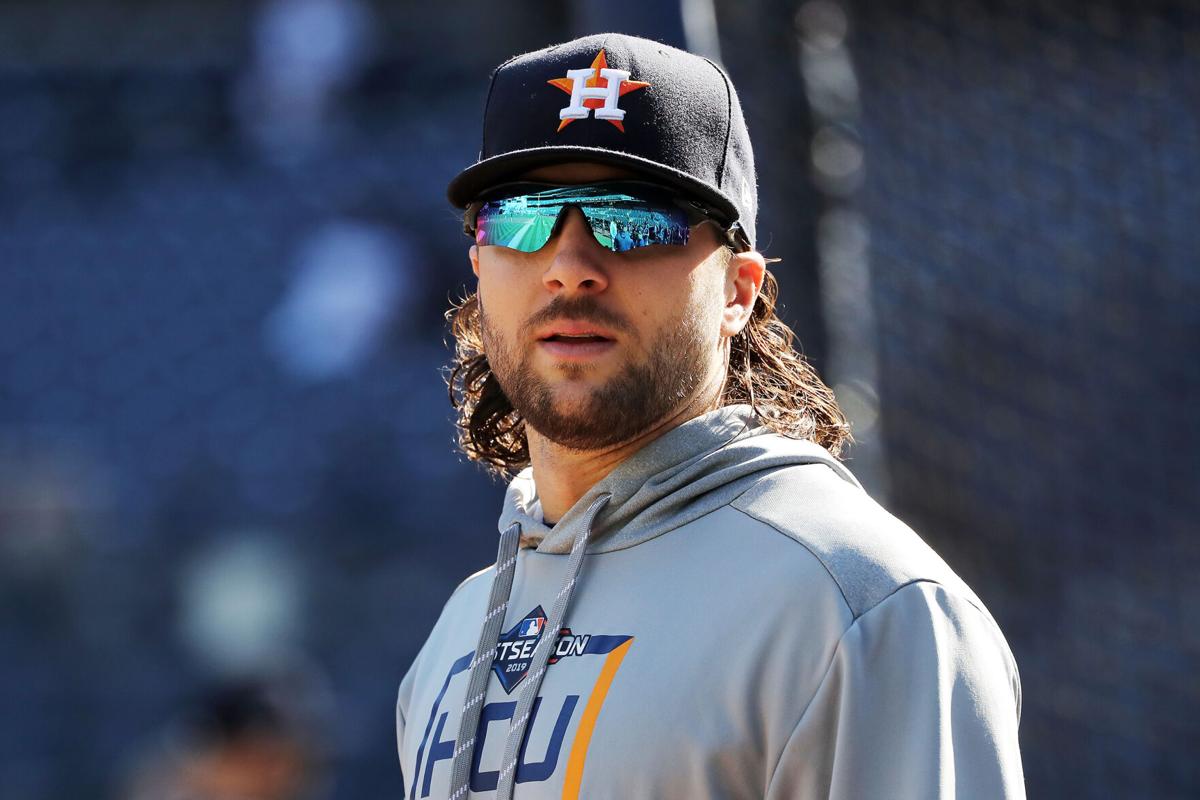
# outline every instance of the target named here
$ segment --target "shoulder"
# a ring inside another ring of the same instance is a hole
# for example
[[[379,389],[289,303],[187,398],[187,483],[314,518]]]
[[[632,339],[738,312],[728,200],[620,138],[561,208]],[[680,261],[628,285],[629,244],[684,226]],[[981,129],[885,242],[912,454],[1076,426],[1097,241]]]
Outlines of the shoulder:
[[[461,581],[445,600],[439,613],[433,622],[423,647],[416,660],[419,661],[423,652],[431,647],[438,649],[450,640],[457,639],[457,633],[462,627],[465,621],[483,619],[495,569],[493,565],[473,573]]]
[[[468,646],[474,646],[474,640],[468,643],[462,637],[465,622],[471,620],[480,621],[484,614],[495,568],[490,566],[476,572],[462,580],[446,600],[423,644],[410,666],[407,681],[411,681],[426,659],[428,653],[433,652],[445,655],[452,652],[455,658],[459,656],[458,650]]]
[[[452,616],[460,610],[469,609],[485,604],[487,596],[490,590],[495,572],[495,564],[483,568],[469,575],[460,582],[447,599],[442,610],[441,618]]]
[[[770,472],[730,503],[734,509],[766,526],[806,550],[827,572],[841,593],[855,620],[907,585],[923,582],[937,583],[987,614],[981,602],[951,568],[910,528],[869,497],[862,489],[840,476],[825,464],[813,463],[786,467]]]

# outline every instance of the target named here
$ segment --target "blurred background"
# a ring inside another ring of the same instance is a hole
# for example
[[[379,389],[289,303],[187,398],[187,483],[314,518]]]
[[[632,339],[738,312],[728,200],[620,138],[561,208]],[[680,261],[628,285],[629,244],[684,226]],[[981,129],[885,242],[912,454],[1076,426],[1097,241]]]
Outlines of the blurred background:
[[[760,249],[777,257],[786,317],[852,417],[858,439],[848,463],[887,507],[919,531],[980,594],[1006,632],[1024,679],[1022,742],[1030,797],[1200,797],[1200,424],[1200,7],[1191,2],[648,0],[389,2],[361,0],[46,0],[0,4],[0,795],[9,800],[400,797],[392,718],[396,686],[456,583],[493,559],[501,487],[457,456],[441,368],[448,358],[442,312],[471,278],[457,215],[442,197],[447,179],[475,158],[489,71],[508,56],[585,33],[613,30],[649,36],[721,59],[738,85],[760,165]]]

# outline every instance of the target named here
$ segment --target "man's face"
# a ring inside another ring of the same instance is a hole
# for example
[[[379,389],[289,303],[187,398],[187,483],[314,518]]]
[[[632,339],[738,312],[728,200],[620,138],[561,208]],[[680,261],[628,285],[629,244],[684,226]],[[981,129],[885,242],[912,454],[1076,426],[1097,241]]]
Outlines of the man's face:
[[[538,252],[526,253],[498,246],[472,247],[470,255],[478,283],[484,344],[489,363],[507,397],[533,430],[558,444],[578,450],[595,450],[627,442],[707,394],[717,395],[723,375],[722,312],[730,288],[725,269],[729,260],[713,225],[694,226],[687,245],[653,245],[618,253],[601,246],[592,235],[580,210],[568,209],[558,231]],[[595,164],[567,164],[535,170],[523,176],[525,180],[559,183],[583,183],[629,177],[627,172]]]

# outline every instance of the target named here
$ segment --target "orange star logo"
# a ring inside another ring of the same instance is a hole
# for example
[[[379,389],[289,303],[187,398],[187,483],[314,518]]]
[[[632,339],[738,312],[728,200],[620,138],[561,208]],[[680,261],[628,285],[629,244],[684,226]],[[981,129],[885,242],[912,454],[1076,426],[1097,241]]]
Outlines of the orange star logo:
[[[584,87],[592,89],[608,89],[609,79],[602,76],[600,70],[608,68],[605,52],[601,48],[590,67],[592,75],[584,81]],[[621,80],[618,91],[618,97],[633,91],[649,87],[650,83],[639,81]],[[575,97],[574,81],[570,76],[551,80],[548,83]],[[606,100],[598,97],[588,97],[582,100],[582,106],[587,109],[605,109]],[[561,131],[578,117],[563,118],[557,130]],[[606,119],[623,133],[624,131],[623,122],[618,119]]]

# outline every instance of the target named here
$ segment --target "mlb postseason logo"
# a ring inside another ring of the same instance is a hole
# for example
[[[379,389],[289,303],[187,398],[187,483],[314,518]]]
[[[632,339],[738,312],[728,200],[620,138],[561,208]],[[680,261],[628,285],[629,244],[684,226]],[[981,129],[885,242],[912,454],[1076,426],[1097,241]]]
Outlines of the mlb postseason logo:
[[[510,694],[527,674],[532,660],[534,650],[547,622],[544,610],[539,605],[499,639],[497,646],[497,654],[493,661],[492,668],[506,692]]]
[[[547,617],[540,604],[499,639],[497,646],[497,654],[491,666],[506,693],[511,694],[513,690],[527,676],[537,644],[545,630]],[[549,665],[566,656],[579,656],[589,652],[588,643],[592,637],[588,634],[574,635],[568,627],[559,630],[554,651],[548,660]]]

